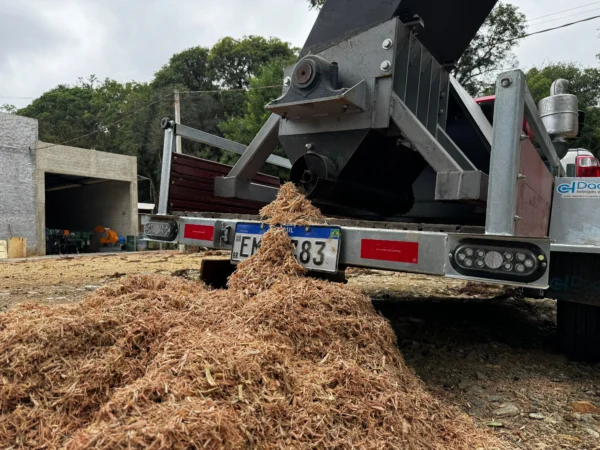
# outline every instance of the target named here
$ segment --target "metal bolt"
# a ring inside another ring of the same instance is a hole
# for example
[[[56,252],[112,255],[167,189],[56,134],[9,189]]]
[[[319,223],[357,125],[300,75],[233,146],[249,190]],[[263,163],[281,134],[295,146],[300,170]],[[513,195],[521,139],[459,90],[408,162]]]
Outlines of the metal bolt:
[[[381,71],[386,72],[390,70],[392,66],[390,61],[387,60],[382,62],[380,67]]]
[[[517,215],[514,216],[514,221],[517,222],[518,222],[522,220],[522,217],[521,217]]]
[[[310,232],[311,229],[309,229],[311,228],[307,226],[305,229],[306,232]]]
[[[307,143],[305,146],[305,147],[307,150],[311,150],[315,147],[314,146],[312,143]]]
[[[512,83],[512,82],[511,78],[510,78],[506,77],[508,78],[503,78],[501,81],[501,86],[505,88],[509,87]]]
[[[449,256],[449,258],[453,258],[454,254],[453,256],[453,253],[450,253]]]
[[[521,134],[520,139],[522,141],[529,139],[529,136],[526,134]]]
[[[445,112],[444,108],[443,110],[442,108],[439,112],[439,115],[443,115]]]
[[[393,44],[393,40],[388,38],[389,39],[385,39],[382,44],[383,49],[385,49],[387,50],[392,48]]]
[[[526,176],[522,174],[518,174],[518,180],[522,180],[527,178]]]
[[[289,76],[284,79],[284,86],[289,87],[291,84],[291,78]]]

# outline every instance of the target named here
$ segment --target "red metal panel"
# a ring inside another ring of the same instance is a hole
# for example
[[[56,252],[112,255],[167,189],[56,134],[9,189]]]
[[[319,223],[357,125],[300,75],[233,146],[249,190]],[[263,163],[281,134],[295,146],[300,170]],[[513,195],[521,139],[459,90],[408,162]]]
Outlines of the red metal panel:
[[[548,237],[554,178],[529,140],[525,140],[521,142],[520,163],[520,173],[526,177],[518,181],[517,208],[517,215],[522,219],[516,223],[515,232],[516,236],[539,237]]]
[[[229,174],[231,166],[201,159],[187,155],[175,154],[172,161],[171,182],[169,193],[169,212],[209,212],[239,214],[257,214],[265,204],[258,202],[236,199],[228,199],[214,196],[214,179]],[[253,182],[279,188],[280,182],[278,178],[262,174],[258,174],[253,180]]]
[[[214,235],[214,227],[210,226],[190,224],[186,224],[184,228],[184,238],[189,239],[193,239],[205,241],[213,241]]]
[[[419,248],[419,244],[416,242],[392,241],[388,240],[383,240],[361,239],[361,258],[365,259],[398,262],[414,264],[418,264]]]

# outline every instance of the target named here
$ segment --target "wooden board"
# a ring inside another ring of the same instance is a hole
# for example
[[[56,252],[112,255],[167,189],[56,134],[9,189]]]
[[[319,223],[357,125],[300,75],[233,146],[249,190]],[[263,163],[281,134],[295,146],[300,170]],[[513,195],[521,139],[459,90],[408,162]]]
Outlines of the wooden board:
[[[0,259],[4,259],[8,258],[7,245],[7,241],[3,240],[0,240]]]
[[[182,154],[174,154],[172,162],[171,181],[169,192],[168,212],[206,212],[244,214],[256,215],[265,204],[258,202],[239,199],[214,197],[214,181],[216,177],[226,176],[231,170],[230,166]],[[281,182],[278,178],[262,174],[258,174],[254,177],[253,182],[278,188]]]
[[[521,142],[520,165],[520,173],[526,177],[518,181],[517,208],[516,214],[523,220],[517,222],[514,235],[526,237],[548,237],[554,178],[529,140],[525,140]]]
[[[26,245],[27,241],[26,238],[16,237],[8,239],[8,258],[26,258]]]

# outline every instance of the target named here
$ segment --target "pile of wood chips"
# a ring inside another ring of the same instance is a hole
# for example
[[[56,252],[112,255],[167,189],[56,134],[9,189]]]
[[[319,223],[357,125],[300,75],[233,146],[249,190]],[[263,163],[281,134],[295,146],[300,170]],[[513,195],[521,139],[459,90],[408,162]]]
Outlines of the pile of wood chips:
[[[320,210],[313,205],[297,188],[293,183],[289,182],[283,185],[280,189],[276,200],[267,205],[260,210],[260,214],[264,222],[271,224],[278,225],[284,224],[289,225],[303,225],[310,224],[316,221],[322,221],[324,218]]]
[[[304,269],[295,261],[286,232],[275,227],[264,236],[258,255],[240,265],[227,290],[210,290],[200,283],[167,276],[133,276],[100,290],[80,304],[67,306],[22,306],[0,316],[0,448],[65,448],[69,449],[274,448],[470,449],[503,447],[493,436],[476,428],[469,418],[432,397],[404,362],[395,344],[395,336],[387,321],[378,315],[367,296],[346,286],[304,277]],[[283,203],[305,203],[287,186]],[[294,218],[302,216],[295,206],[287,206]],[[277,217],[288,223],[284,212]]]

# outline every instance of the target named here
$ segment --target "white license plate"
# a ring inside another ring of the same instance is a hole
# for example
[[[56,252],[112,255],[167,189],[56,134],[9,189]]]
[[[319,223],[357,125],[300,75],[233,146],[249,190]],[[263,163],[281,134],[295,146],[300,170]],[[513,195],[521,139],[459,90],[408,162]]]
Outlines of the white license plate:
[[[341,231],[340,227],[314,226],[309,227],[301,226],[284,226],[295,248],[295,255],[299,263],[308,269],[318,271],[334,273],[338,271],[338,264],[340,247]],[[232,262],[240,262],[255,254],[259,247],[262,236],[269,229],[268,225],[245,223],[237,223],[231,258]]]

